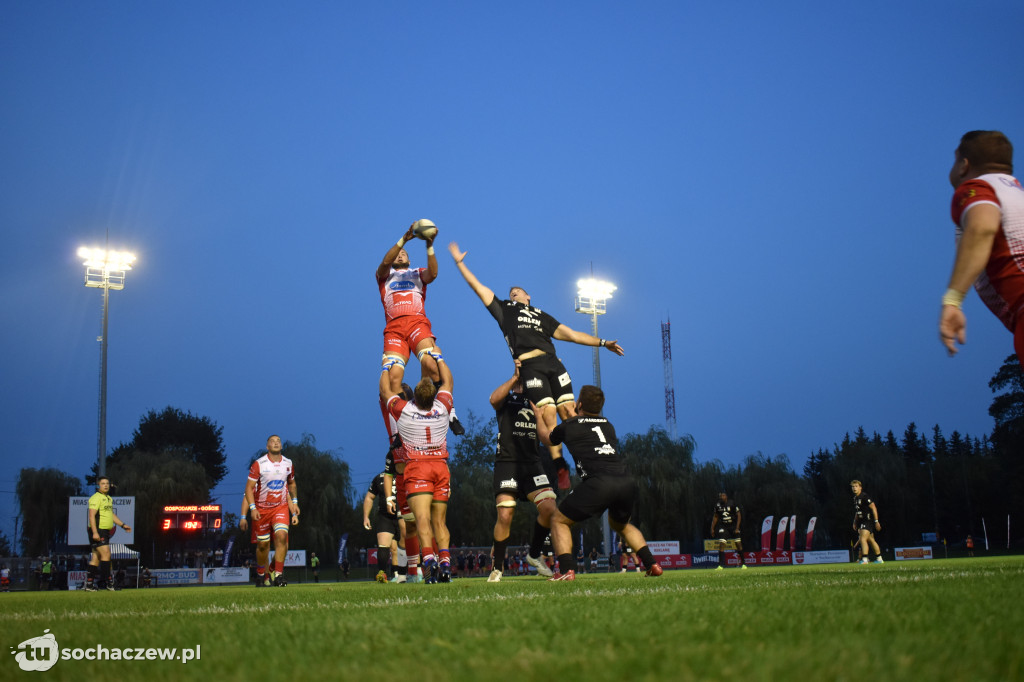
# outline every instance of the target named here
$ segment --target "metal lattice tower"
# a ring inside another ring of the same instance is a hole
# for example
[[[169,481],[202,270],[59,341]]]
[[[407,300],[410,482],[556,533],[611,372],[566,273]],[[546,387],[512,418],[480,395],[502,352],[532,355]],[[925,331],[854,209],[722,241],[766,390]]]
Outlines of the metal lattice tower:
[[[661,323],[661,329],[665,385],[665,410],[666,426],[670,436],[674,441],[677,435],[676,430],[676,416],[671,346],[670,321]]]

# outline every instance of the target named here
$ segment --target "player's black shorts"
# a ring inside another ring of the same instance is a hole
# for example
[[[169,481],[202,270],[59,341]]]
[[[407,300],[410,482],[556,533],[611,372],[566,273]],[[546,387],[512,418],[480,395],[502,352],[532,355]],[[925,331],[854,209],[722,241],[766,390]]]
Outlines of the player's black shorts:
[[[637,489],[636,483],[631,476],[606,476],[596,475],[586,477],[558,506],[560,512],[574,522],[579,522],[598,515],[607,509],[610,519],[621,524],[629,523]]]
[[[531,464],[516,462],[498,462],[494,463],[493,484],[494,495],[503,494],[511,495],[520,500],[526,501],[528,495],[540,489],[552,487],[539,461]]]
[[[98,541],[93,538],[91,527],[87,531],[90,542],[90,547],[93,551],[99,547],[109,545],[110,537],[112,529],[98,529],[98,533],[100,537]]]
[[[543,400],[552,399],[558,404],[570,401],[574,398],[574,394],[570,377],[564,366],[558,358],[548,353],[534,358],[527,359],[521,363],[520,374],[526,397],[539,406]]]
[[[374,533],[391,533],[395,538],[399,537],[398,517],[390,517],[382,514],[378,514],[377,521],[374,528]]]
[[[875,531],[875,522],[867,520],[857,520],[857,526],[858,532],[861,530],[866,530],[872,533],[876,532]]]
[[[741,538],[740,534],[732,527],[725,527],[719,526],[716,530],[715,536],[717,540],[740,540]]]

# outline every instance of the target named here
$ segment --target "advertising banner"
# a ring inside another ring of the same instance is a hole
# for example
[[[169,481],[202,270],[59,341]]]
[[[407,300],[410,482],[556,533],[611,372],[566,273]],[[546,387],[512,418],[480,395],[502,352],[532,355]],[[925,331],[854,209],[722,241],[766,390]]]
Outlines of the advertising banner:
[[[217,567],[205,569],[203,580],[204,583],[213,583],[217,584],[224,583],[247,583],[249,580],[249,569],[244,567]]]
[[[717,552],[719,548],[719,543],[724,543],[724,549],[729,550],[734,550],[737,546],[738,540],[734,539],[721,540],[713,539],[704,539],[704,550],[707,552]]]
[[[771,531],[774,521],[774,516],[767,516],[763,521],[761,529],[761,549],[771,549]]]
[[[792,553],[793,564],[799,565],[818,564],[845,563],[850,562],[850,553],[846,550],[832,550],[830,551],[819,551],[797,552]]]
[[[68,589],[71,591],[76,591],[80,586],[84,586],[85,581],[87,580],[88,572],[86,571],[68,571]]]
[[[755,552],[744,552],[744,561],[749,566],[774,565],[788,565],[792,563],[791,553],[784,550],[779,551],[765,550]],[[727,565],[739,565],[738,555],[730,552],[731,556],[727,554]]]
[[[289,550],[287,553],[286,558],[284,563],[285,567],[302,567],[306,566],[306,550]]]
[[[691,568],[693,565],[691,555],[674,553],[670,554],[659,554],[655,553],[655,560],[665,569],[672,569]]]
[[[790,529],[789,546],[791,551],[795,549],[796,545],[797,524],[796,523],[797,518],[795,514],[789,518],[791,519],[789,525]]]
[[[810,552],[812,548],[812,544],[814,531],[816,523],[816,517],[812,517],[809,522],[807,527],[805,547],[806,551]]]
[[[932,547],[927,546],[921,547],[899,547],[895,549],[895,557],[897,561],[910,560],[914,560],[933,559]]]
[[[156,586],[199,584],[201,581],[200,575],[201,573],[200,569],[156,569],[151,571],[152,577],[156,579]]]
[[[663,555],[671,555],[680,554],[679,541],[650,541],[647,545],[649,550],[656,556]]]
[[[88,506],[89,496],[71,496],[69,500],[68,527],[68,536],[67,545],[72,546],[86,546],[90,544],[88,529]],[[129,545],[134,543],[135,507],[135,497],[115,497],[113,499],[113,513],[125,524],[134,529],[130,532],[114,526],[112,537],[112,542]]]

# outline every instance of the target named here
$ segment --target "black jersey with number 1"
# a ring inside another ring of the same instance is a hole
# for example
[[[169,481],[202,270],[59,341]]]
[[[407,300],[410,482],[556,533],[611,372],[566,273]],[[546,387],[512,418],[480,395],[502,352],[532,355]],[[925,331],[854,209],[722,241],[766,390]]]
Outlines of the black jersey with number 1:
[[[619,476],[628,475],[628,468],[622,456],[618,451],[618,443],[614,428],[610,422],[603,417],[577,416],[561,423],[552,430],[550,437],[552,445],[565,444],[574,460],[579,474],[582,478],[595,475],[604,475]]]

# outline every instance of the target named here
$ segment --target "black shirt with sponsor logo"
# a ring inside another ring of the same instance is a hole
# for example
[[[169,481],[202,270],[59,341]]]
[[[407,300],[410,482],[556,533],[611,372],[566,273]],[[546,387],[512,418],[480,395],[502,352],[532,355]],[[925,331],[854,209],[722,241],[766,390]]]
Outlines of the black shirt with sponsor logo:
[[[512,354],[516,358],[529,351],[538,350],[554,355],[555,351],[551,338],[560,324],[555,318],[535,307],[509,300],[502,300],[494,297],[487,308],[499,325]]]
[[[536,428],[536,418],[527,398],[524,394],[510,392],[506,397],[503,404],[496,412],[498,431],[497,448],[495,462],[515,462],[532,464],[540,461]]]
[[[383,472],[375,477],[371,483],[368,491],[375,496],[380,516],[391,518],[397,518],[397,513],[389,513],[387,505],[387,497],[396,495],[394,479],[392,479],[392,490],[386,493],[384,490],[384,479],[385,473]]]
[[[623,458],[618,451],[618,443],[614,428],[610,422],[603,417],[577,416],[561,423],[552,430],[550,437],[552,445],[565,444],[573,458],[578,472],[581,478],[598,475],[620,476],[628,475],[628,468]]]
[[[871,507],[874,501],[863,492],[854,497],[855,520],[861,522],[872,522],[876,520],[872,514]]]
[[[724,502],[720,500],[716,503],[714,513],[717,518],[717,523],[716,530],[719,528],[725,528],[731,530],[735,528],[740,512],[740,508],[731,499]]]

